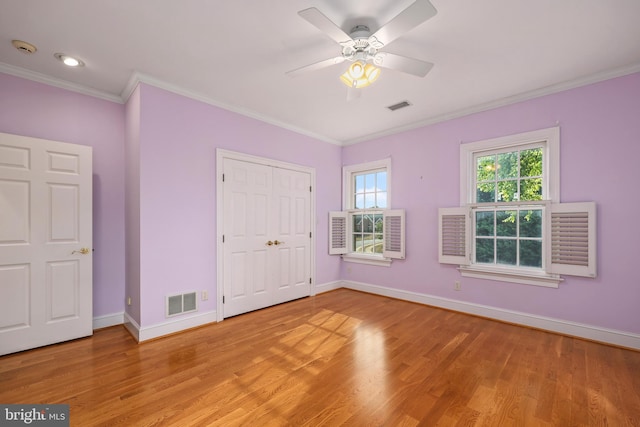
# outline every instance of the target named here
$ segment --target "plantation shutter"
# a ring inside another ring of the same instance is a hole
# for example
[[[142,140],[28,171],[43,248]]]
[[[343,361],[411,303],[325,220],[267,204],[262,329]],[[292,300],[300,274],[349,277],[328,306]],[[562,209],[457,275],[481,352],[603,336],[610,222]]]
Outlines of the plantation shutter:
[[[439,249],[438,251],[440,263],[448,264],[469,265],[469,241],[470,237],[469,222],[469,209],[465,207],[459,207],[455,208],[439,208],[439,236],[438,241]]]
[[[583,203],[570,203],[552,204],[551,208],[548,235],[549,248],[548,253],[549,270],[551,273],[590,277],[596,277],[596,206],[594,202],[585,202]]]
[[[329,212],[329,254],[332,255],[345,254],[348,252],[347,233],[347,212],[336,211],[332,212]]]
[[[383,210],[384,234],[383,256],[387,258],[405,259],[405,210],[403,209]]]

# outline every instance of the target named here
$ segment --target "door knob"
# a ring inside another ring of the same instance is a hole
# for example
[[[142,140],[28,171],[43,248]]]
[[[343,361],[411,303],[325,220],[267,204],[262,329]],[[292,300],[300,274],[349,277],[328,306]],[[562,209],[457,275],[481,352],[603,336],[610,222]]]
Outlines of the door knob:
[[[85,255],[89,253],[90,251],[90,249],[88,248],[82,248],[79,250],[75,250],[71,253],[73,254],[75,254],[77,253]]]
[[[270,240],[267,242],[266,241],[266,245],[271,246],[275,243]]]
[[[273,243],[276,245],[280,245],[286,243],[282,241],[275,240]]]

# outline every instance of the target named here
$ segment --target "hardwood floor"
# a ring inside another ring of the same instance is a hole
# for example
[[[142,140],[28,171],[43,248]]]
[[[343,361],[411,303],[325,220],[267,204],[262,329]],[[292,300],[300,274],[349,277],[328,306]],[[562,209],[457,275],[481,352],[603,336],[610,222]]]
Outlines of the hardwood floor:
[[[148,426],[244,425],[339,426],[640,426],[640,353],[402,301],[342,289],[233,318],[215,324],[138,345],[121,326],[96,331],[94,337],[0,357],[0,403],[70,403],[71,426]]]

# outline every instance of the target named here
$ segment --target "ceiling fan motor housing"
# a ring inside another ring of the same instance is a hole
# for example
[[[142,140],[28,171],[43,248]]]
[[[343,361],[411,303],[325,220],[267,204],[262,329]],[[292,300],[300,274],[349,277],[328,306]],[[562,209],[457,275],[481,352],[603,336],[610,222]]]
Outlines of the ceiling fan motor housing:
[[[357,25],[351,29],[350,36],[352,40],[343,44],[342,54],[345,59],[352,61],[369,61],[373,59],[376,54],[378,49],[372,46],[369,39],[371,32],[368,26],[364,25]]]
[[[371,34],[370,29],[368,26],[364,25],[357,25],[351,29],[350,34],[351,38],[355,40],[357,44],[359,39],[365,39],[365,42]]]

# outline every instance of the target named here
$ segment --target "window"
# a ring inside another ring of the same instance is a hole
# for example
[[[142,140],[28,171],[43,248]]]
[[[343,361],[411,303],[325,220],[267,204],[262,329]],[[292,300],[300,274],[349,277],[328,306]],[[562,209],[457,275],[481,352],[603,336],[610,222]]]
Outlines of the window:
[[[544,205],[541,201],[545,198],[547,191],[545,187],[550,178],[542,169],[546,155],[547,141],[532,144],[513,146],[496,150],[472,151],[473,162],[475,166],[474,191],[471,195],[471,202],[476,205],[472,210],[473,216],[472,220],[474,239],[472,260],[476,264],[510,266],[543,269],[542,238],[542,220]],[[532,204],[512,204],[516,202],[529,202]]]
[[[389,265],[392,258],[404,258],[404,210],[389,210],[391,201],[390,192],[391,163],[390,159],[343,167],[344,202],[344,211],[330,213],[330,254],[341,254],[346,261],[383,265]]]
[[[439,235],[440,263],[458,263],[463,276],[487,278],[518,283],[557,287],[561,279],[559,274],[595,276],[595,207],[593,203],[559,204],[559,127],[510,136],[461,145],[460,157],[461,191],[461,208],[440,209]]]
[[[356,253],[363,254],[381,255],[383,251],[383,209],[388,208],[387,175],[388,164],[373,170],[361,171],[355,170],[347,174],[345,178],[349,180],[352,192],[347,209],[357,211],[351,213],[351,250]]]

